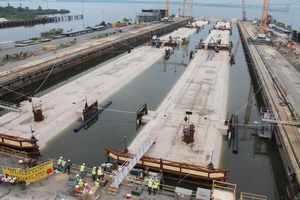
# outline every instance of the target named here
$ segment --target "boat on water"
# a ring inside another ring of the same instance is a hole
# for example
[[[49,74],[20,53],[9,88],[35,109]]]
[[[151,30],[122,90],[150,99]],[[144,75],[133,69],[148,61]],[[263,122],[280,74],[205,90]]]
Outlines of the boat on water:
[[[38,147],[37,142],[38,140],[33,136],[32,135],[30,139],[22,138],[17,136],[13,136],[5,134],[1,134],[0,132],[0,146],[2,146],[14,149],[20,151],[25,151],[27,154],[32,155],[38,155],[40,154],[39,149],[39,145]]]

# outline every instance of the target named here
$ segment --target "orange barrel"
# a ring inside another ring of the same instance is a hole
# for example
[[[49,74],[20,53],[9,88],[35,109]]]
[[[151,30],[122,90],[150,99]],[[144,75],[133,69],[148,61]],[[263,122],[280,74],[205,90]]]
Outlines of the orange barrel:
[[[291,48],[293,51],[296,50],[296,46],[292,46]]]
[[[75,188],[76,192],[79,192],[80,190],[80,189],[79,185],[76,185]]]
[[[291,48],[291,45],[290,44],[288,45],[287,46],[288,49]]]

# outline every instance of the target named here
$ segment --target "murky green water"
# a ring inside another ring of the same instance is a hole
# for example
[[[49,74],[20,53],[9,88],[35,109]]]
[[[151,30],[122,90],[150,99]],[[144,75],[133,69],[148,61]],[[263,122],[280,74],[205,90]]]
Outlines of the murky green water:
[[[222,154],[219,167],[224,168],[231,169],[228,182],[237,184],[237,194],[239,195],[241,191],[259,194],[268,196],[268,199],[275,199],[275,194],[277,189],[281,196],[285,196],[285,187],[287,181],[280,157],[274,140],[257,139],[256,132],[253,122],[257,117],[259,109],[257,103],[262,101],[260,99],[254,98],[251,109],[246,117],[246,108],[239,113],[239,123],[247,126],[239,126],[239,154],[232,154],[231,147],[224,136],[223,141]],[[61,156],[71,159],[73,163],[80,164],[84,161],[88,167],[101,164],[106,161],[104,146],[118,150],[123,150],[125,147],[124,135],[127,139],[127,147],[143,127],[143,125],[137,127],[135,114],[106,111],[100,115],[95,123],[90,125],[88,129],[74,133],[73,130],[80,122],[75,122],[48,142],[46,147],[41,150],[43,160],[50,158],[57,158]],[[187,53],[193,49],[200,39],[205,39],[208,35],[208,29],[213,25],[206,25],[204,30],[197,34],[193,34],[190,38],[190,43],[186,49],[181,48],[175,52],[167,62],[162,58],[136,78],[106,100],[102,104],[110,100],[114,103],[108,108],[112,109],[132,112],[136,112],[146,101],[150,110],[156,110],[157,108],[178,80],[185,70],[189,62]],[[228,103],[228,109],[231,114],[235,114],[248,102],[250,86],[251,81],[241,43],[236,56],[236,65],[232,66],[230,70],[230,81]],[[103,64],[96,64],[104,60],[95,60],[79,66],[67,72],[62,73],[50,78],[37,96],[42,95],[97,68],[103,66]],[[196,186],[184,184],[182,181],[179,185],[177,181],[168,181],[168,183],[176,186],[187,187],[196,190]],[[239,37],[235,26],[231,39],[235,47]],[[25,88],[20,92],[34,91],[41,83],[37,83],[33,86]],[[9,101],[16,97],[13,95],[7,95],[2,99]],[[250,94],[251,97],[256,92],[257,88],[254,88]],[[107,59],[114,56],[112,53]]]

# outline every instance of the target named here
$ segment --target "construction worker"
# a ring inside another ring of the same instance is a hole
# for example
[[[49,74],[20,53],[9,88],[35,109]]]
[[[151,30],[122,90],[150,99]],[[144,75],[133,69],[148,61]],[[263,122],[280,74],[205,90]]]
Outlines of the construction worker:
[[[66,160],[64,158],[62,161],[62,165],[61,163],[63,169],[63,173],[65,173],[66,167]]]
[[[58,161],[57,163],[58,165],[58,171],[60,171],[61,166],[62,162],[62,158],[64,157],[61,156]]]
[[[87,171],[86,173],[85,164],[86,163],[83,163],[80,168],[81,174],[81,178],[83,178],[83,174],[84,172],[86,176]]]
[[[101,177],[102,179],[102,181],[104,177],[103,170],[100,168],[102,167],[99,167],[98,172],[98,179],[100,180]]]
[[[151,195],[152,186],[153,186],[152,178],[151,178],[148,183],[148,187],[149,195]]]
[[[156,181],[155,183],[154,181],[153,192],[154,190],[154,194],[155,196],[158,189],[160,184],[158,184],[160,183]]]
[[[79,184],[78,182],[80,189],[83,189],[84,185],[84,184],[81,178],[79,182]]]
[[[76,176],[77,185],[80,181],[80,178],[78,173]]]
[[[92,168],[92,173],[93,181],[95,181],[95,177],[97,172],[96,171],[96,166],[94,166],[93,170]]]
[[[99,183],[99,179],[97,179],[96,183],[95,181],[95,186],[98,187],[100,187]]]
[[[66,166],[67,166],[68,174],[69,176],[70,172],[70,166],[73,164],[69,161],[71,160],[69,159]]]

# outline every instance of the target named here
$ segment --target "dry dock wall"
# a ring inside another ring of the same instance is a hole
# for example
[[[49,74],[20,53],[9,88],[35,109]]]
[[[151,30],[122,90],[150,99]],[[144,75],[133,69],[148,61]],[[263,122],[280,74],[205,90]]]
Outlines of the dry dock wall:
[[[250,72],[253,74],[257,82],[259,88],[261,87],[260,93],[263,99],[264,106],[271,108],[278,112],[280,117],[280,110],[281,105],[278,109],[275,103],[274,105],[274,97],[269,94],[271,94],[270,89],[265,82],[266,73],[259,68],[258,60],[261,59],[264,65],[268,65],[262,56],[262,58],[255,56],[252,49],[247,41],[248,37],[249,37],[242,23],[239,21],[237,25],[241,40],[244,50],[247,61],[249,63],[248,67]],[[290,126],[285,126],[279,125],[275,126],[274,133],[277,145],[287,174],[290,173],[296,172],[296,178],[299,183],[300,177],[299,159],[297,156],[297,150],[296,152],[297,147],[292,144],[293,141],[290,139],[289,132],[292,134],[294,128]],[[284,120],[285,116],[281,116],[279,120]],[[293,180],[291,176],[288,176],[289,180]],[[291,109],[290,112],[294,112]]]
[[[16,90],[19,89],[43,79],[48,75],[49,71],[53,68],[51,75],[53,75],[65,70],[67,70],[77,65],[81,64],[85,62],[104,55],[109,52],[132,43],[145,39],[151,39],[155,35],[161,35],[173,31],[178,28],[183,26],[189,22],[193,22],[193,18],[186,18],[181,20],[180,20],[173,23],[169,23],[149,30],[142,31],[138,33],[127,36],[111,41],[104,43],[100,43],[84,47],[78,48],[71,53],[67,55],[60,57],[58,56],[53,59],[45,59],[31,63],[30,65],[19,66],[17,69],[12,72],[8,72],[0,77],[0,85],[1,85],[12,90]],[[0,86],[0,96],[5,95],[11,91],[5,89]]]

